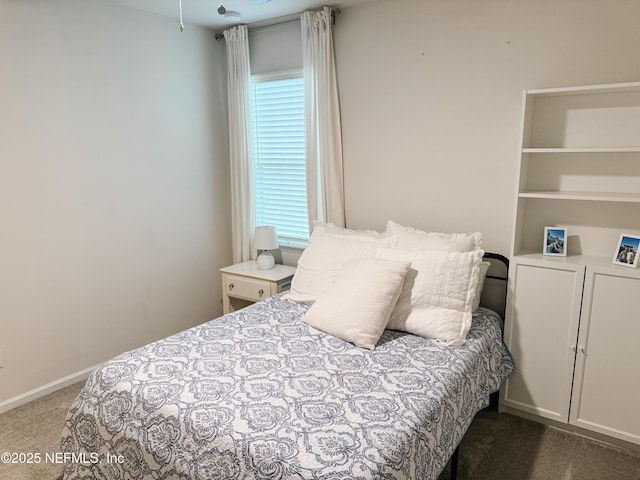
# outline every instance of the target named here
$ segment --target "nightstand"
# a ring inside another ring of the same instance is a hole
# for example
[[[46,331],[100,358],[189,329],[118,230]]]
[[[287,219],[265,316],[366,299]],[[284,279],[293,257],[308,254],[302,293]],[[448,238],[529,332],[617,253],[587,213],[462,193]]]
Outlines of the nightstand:
[[[281,292],[289,289],[296,267],[276,264],[273,269],[265,270],[258,269],[255,261],[247,261],[219,269],[222,274],[223,313],[226,314],[237,310]]]

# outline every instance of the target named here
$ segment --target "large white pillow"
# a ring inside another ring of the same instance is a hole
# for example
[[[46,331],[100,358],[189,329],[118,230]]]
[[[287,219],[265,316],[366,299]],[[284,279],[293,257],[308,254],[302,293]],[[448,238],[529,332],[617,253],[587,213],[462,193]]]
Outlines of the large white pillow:
[[[394,330],[404,331],[432,339],[447,345],[460,345],[464,343],[471,324],[473,303],[477,293],[483,252],[479,250],[468,252],[425,251],[414,249],[388,248],[380,248],[377,254],[378,258],[397,261],[411,261],[411,266],[406,276],[400,296],[392,313],[387,328]]]
[[[310,238],[310,243],[313,243],[314,236],[320,233],[327,233],[335,235],[344,235],[353,238],[357,238],[366,240],[371,238],[378,239],[386,235],[385,234],[374,230],[354,229],[350,229],[336,226],[335,224],[314,220],[314,229]]]
[[[482,249],[482,236],[480,232],[464,233],[443,233],[427,232],[417,229],[400,225],[390,220],[387,223],[385,234],[399,238],[396,246],[404,248],[415,248],[427,250],[453,251],[464,252]]]
[[[491,267],[491,263],[486,261],[482,261],[480,265],[480,270],[478,286],[473,302],[472,307],[472,312],[476,312],[480,305],[481,298],[484,282],[489,269]]]
[[[394,261],[372,258],[366,258],[347,262],[336,276],[333,283],[315,302],[301,319],[313,327],[361,347],[373,350],[384,330],[401,291],[402,284],[410,264],[405,261]]]
[[[312,304],[332,283],[335,277],[345,263],[351,260],[366,258],[375,258],[377,248],[381,246],[393,246],[398,239],[394,237],[374,238],[354,237],[323,232],[314,232],[310,245],[302,254],[297,263],[297,268],[292,281],[290,292],[282,298],[298,303]]]

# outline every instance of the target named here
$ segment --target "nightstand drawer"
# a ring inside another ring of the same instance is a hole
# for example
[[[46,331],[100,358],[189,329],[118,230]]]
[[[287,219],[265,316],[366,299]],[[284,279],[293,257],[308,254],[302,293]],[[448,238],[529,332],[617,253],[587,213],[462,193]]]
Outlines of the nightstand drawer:
[[[245,277],[229,275],[224,275],[224,283],[223,287],[227,295],[231,297],[242,298],[255,301],[263,300],[271,295],[270,290],[270,282],[266,281],[258,280]]]

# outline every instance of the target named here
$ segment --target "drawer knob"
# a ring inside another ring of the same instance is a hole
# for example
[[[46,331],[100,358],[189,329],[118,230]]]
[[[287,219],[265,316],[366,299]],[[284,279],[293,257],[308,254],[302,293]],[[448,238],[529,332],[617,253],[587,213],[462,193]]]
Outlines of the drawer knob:
[[[232,283],[231,282],[228,286],[228,289],[231,290],[236,286]]]
[[[262,297],[264,293],[264,291],[265,290],[261,289],[258,291],[259,297]]]

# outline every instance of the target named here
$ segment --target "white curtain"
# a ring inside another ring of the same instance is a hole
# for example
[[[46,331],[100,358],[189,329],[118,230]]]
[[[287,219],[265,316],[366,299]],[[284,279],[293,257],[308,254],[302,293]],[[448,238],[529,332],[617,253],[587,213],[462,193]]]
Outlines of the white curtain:
[[[231,195],[231,209],[233,262],[237,263],[251,259],[253,254],[252,241],[255,219],[254,208],[252,159],[251,150],[250,103],[250,59],[249,54],[248,31],[246,25],[240,25],[224,31],[228,68],[228,106],[230,147]]]
[[[305,82],[306,136],[308,207],[309,212],[310,228],[314,219],[333,223],[339,226],[345,226],[343,172],[341,126],[332,34],[332,22],[331,7],[325,6],[320,12],[304,12],[301,16],[303,56],[303,66]]]

